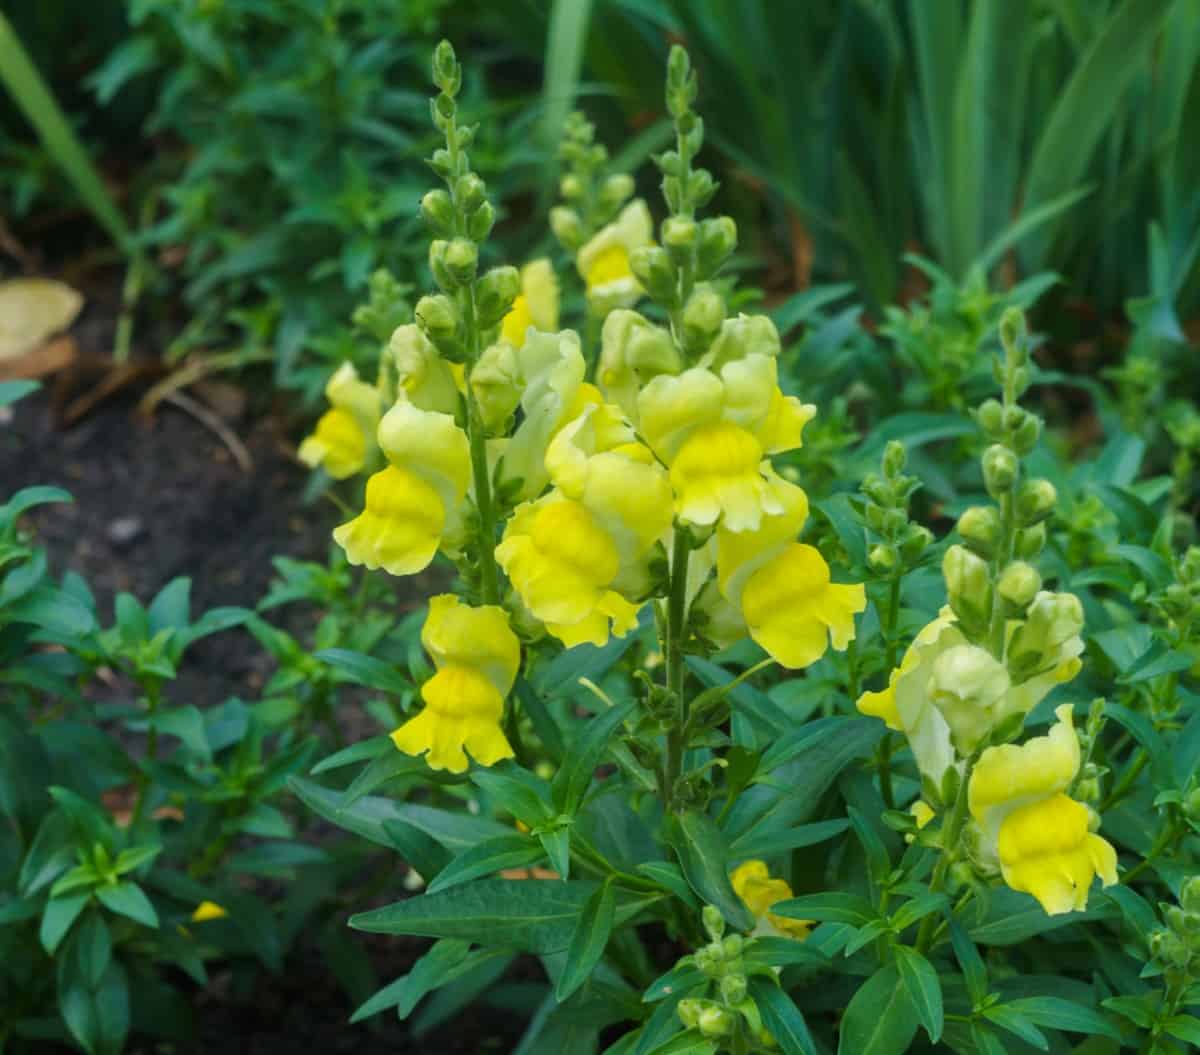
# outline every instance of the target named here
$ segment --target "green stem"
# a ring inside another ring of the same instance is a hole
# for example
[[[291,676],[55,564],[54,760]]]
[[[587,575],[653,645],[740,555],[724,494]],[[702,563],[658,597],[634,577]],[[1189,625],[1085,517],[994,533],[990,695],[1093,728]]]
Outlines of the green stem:
[[[484,428],[477,404],[472,394],[468,375],[467,389],[468,423],[471,461],[476,501],[480,524],[479,566],[480,570],[482,599],[484,604],[494,605],[500,603],[499,580],[494,551],[495,545],[496,522],[487,460]]]
[[[151,777],[143,770],[138,777],[138,789],[134,807],[131,814],[129,830],[134,831],[143,818]],[[148,713],[151,723],[161,700],[160,687],[154,679],[145,684]],[[151,724],[148,732],[146,750],[146,759],[151,762],[156,761],[158,749],[158,728]]]
[[[1100,812],[1105,812],[1119,802],[1128,792],[1142,771],[1149,762],[1149,755],[1144,748],[1139,748],[1134,757],[1118,781],[1100,807]]]
[[[934,869],[929,888],[931,893],[940,893],[944,887],[949,872],[959,855],[962,831],[967,817],[968,789],[972,773],[978,758],[978,753],[974,753],[967,759],[953,807],[941,837],[942,853]],[[937,920],[935,914],[923,918],[918,934],[916,951],[926,953],[932,944]]]
[[[1144,858],[1121,878],[1121,882],[1127,885],[1147,870],[1150,866],[1176,837],[1178,832],[1176,824],[1172,821],[1168,821],[1161,829],[1152,846]]]
[[[687,702],[684,696],[684,677],[683,648],[686,632],[686,598],[688,565],[690,554],[690,544],[686,531],[677,527],[674,535],[668,608],[666,652],[667,686],[674,697],[676,706],[676,721],[668,732],[667,745],[666,786],[663,790],[664,799],[669,809],[673,799],[675,785],[681,773],[683,753],[686,747],[683,741],[683,732],[688,716]]]
[[[1000,547],[994,564],[992,610],[987,639],[988,648],[996,659],[1003,661],[1006,642],[1006,624],[1005,603],[997,587],[1000,576],[1013,560],[1015,544],[1015,532],[1014,511],[1016,482],[999,498],[1000,518]]]

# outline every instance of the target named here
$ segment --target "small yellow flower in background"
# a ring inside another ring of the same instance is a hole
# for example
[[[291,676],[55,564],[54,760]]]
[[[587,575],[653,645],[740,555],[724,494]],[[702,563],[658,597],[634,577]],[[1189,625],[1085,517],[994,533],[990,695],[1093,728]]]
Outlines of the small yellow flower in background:
[[[739,865],[730,876],[731,883],[735,891],[758,921],[754,934],[790,937],[802,940],[808,937],[812,924],[808,921],[792,919],[774,914],[769,911],[774,904],[794,897],[790,885],[783,879],[771,877],[766,864],[760,860],[748,860]]]
[[[332,375],[326,386],[325,393],[332,406],[319,420],[313,433],[304,439],[298,451],[299,459],[311,468],[322,467],[334,479],[345,479],[362,471],[376,448],[375,433],[381,411],[379,394],[375,387],[360,379],[354,366],[346,361]]]
[[[397,748],[408,755],[425,755],[429,767],[459,773],[468,769],[467,751],[478,764],[489,766],[514,755],[501,727],[505,698],[511,689],[520,665],[520,644],[500,606],[469,607],[453,594],[433,596],[421,638],[438,671],[421,689],[426,708],[390,735]]]
[[[470,452],[467,436],[450,415],[419,409],[402,397],[379,424],[378,443],[391,464],[368,480],[363,513],[334,530],[334,539],[345,551],[349,563],[373,569],[382,567],[392,575],[413,574],[429,565],[445,535],[455,533],[471,477]]]
[[[579,272],[586,285],[589,302],[600,313],[634,304],[645,292],[634,275],[630,263],[630,254],[636,249],[653,243],[653,220],[643,199],[635,199],[623,208],[615,220],[604,227],[579,249],[576,261]]]
[[[1056,708],[1057,722],[1046,735],[1033,738],[1022,745],[1003,745],[986,748],[976,765],[968,787],[968,806],[982,833],[982,851],[988,861],[999,866],[1006,885],[1035,897],[1049,915],[1085,909],[1091,880],[1098,874],[1106,887],[1117,881],[1117,857],[1110,843],[1091,831],[1091,815],[1087,807],[1064,794],[1080,767],[1081,755],[1069,703]]]
[[[918,799],[909,806],[909,813],[913,816],[918,831],[924,829],[937,814],[924,800]],[[915,842],[914,834],[907,834],[904,839],[908,843]]]
[[[532,327],[538,331],[549,333],[557,331],[559,326],[559,287],[553,268],[548,259],[541,258],[530,262],[521,269],[521,292],[515,300],[511,309],[502,321],[500,339],[518,349],[524,345],[528,329]]]
[[[945,772],[956,761],[948,722],[932,702],[928,689],[933,664],[942,653],[965,642],[951,609],[946,605],[937,617],[923,628],[905,653],[900,666],[891,672],[887,689],[876,692],[864,692],[857,701],[858,710],[863,714],[881,718],[891,728],[905,733],[920,772],[939,784]]]
[[[397,328],[391,337],[387,352],[391,367],[395,372],[399,395],[403,394],[417,409],[454,415],[458,405],[459,385],[454,369],[458,364],[450,364],[443,360],[432,343],[416,324],[408,324]]]
[[[759,354],[725,364],[719,375],[703,368],[692,368],[676,376],[660,375],[643,388],[638,397],[638,423],[641,434],[660,459],[670,468],[676,513],[681,520],[699,526],[711,526],[720,519],[723,527],[732,532],[757,530],[764,515],[782,513],[763,468],[764,457],[800,446],[802,426],[814,416],[816,408],[781,394],[776,381],[777,364],[772,357]]]
[[[197,905],[190,918],[192,922],[197,923],[210,921],[227,917],[229,912],[220,905],[210,900],[204,900]]]
[[[613,632],[621,636],[636,627],[641,598],[649,584],[648,556],[671,526],[671,494],[665,471],[655,462],[649,450],[633,441],[633,434],[614,407],[592,405],[556,436],[544,461],[556,488],[540,499],[520,505],[509,522],[495,556],[529,611],[569,648],[584,641],[602,646]]]

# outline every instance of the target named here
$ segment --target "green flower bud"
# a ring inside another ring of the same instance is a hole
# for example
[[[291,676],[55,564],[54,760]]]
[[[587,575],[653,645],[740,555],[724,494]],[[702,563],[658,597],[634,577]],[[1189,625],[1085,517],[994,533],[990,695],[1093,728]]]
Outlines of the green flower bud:
[[[430,160],[430,164],[439,177],[444,179],[448,179],[452,172],[453,165],[450,153],[446,148],[439,148],[433,152]]]
[[[867,505],[865,509],[865,516],[869,527],[873,530],[879,533],[883,533],[885,516],[887,511],[882,507],[873,503]]]
[[[676,297],[676,271],[668,253],[659,246],[649,245],[635,248],[629,255],[630,267],[637,279],[652,297],[666,303],[672,303]]]
[[[998,498],[1009,490],[1016,481],[1019,471],[1019,462],[1015,453],[1001,444],[993,444],[984,453],[982,462],[985,485],[992,498]]]
[[[549,218],[551,228],[555,236],[562,246],[569,251],[576,251],[584,242],[586,238],[581,219],[575,210],[564,206],[555,206],[550,211]]]
[[[1000,535],[1000,520],[997,511],[992,507],[975,506],[967,509],[960,517],[956,528],[966,544],[972,551],[985,558],[994,556]]]
[[[442,290],[452,291],[457,284],[446,265],[445,260],[446,251],[449,243],[442,239],[436,239],[431,242],[429,247],[428,262],[435,281]]]
[[[948,548],[943,559],[943,573],[951,606],[962,622],[971,629],[976,629],[987,622],[990,617],[991,603],[991,585],[987,563],[962,545],[955,545]]]
[[[723,939],[723,946],[726,956],[730,959],[735,959],[743,953],[745,940],[741,934],[734,933],[727,936]]]
[[[705,905],[702,911],[702,921],[705,930],[713,942],[719,942],[724,935],[725,927],[725,921],[719,909],[712,905]]]
[[[519,273],[514,266],[502,266],[490,269],[480,277],[476,289],[476,308],[481,329],[486,329],[499,323],[504,316],[510,310],[515,299],[521,293],[521,282]]]
[[[712,199],[719,185],[708,171],[704,169],[697,169],[691,172],[688,182],[688,193],[693,205],[702,207]]]
[[[582,181],[575,174],[568,174],[563,176],[560,182],[560,195],[567,200],[573,200],[579,198],[583,193],[584,189]]]
[[[718,335],[706,353],[705,362],[709,369],[717,371],[727,363],[755,354],[760,354],[777,357],[780,351],[781,343],[778,331],[769,316],[740,314],[736,317],[725,320]]]
[[[450,275],[458,285],[465,285],[471,282],[475,277],[478,261],[478,251],[476,245],[469,240],[461,237],[452,240],[446,248],[444,259],[445,266]]]
[[[677,1004],[677,1013],[685,1029],[692,1029],[698,1026],[701,1013],[704,1008],[704,1002],[695,998],[684,998]]]
[[[896,551],[892,546],[884,544],[877,544],[871,548],[868,554],[868,563],[873,570],[880,573],[887,573],[895,568],[897,561]]]
[[[663,222],[661,230],[661,239],[663,244],[667,249],[675,252],[688,251],[696,244],[698,231],[696,222],[692,218],[681,216],[670,216]]]
[[[987,399],[975,412],[975,417],[984,432],[991,438],[996,439],[1002,434],[1003,424],[1003,405],[995,399]]]
[[[743,974],[727,974],[720,980],[720,989],[722,997],[727,1005],[737,1005],[746,997],[747,989],[747,980]]]
[[[908,522],[907,515],[903,509],[897,508],[885,509],[882,521],[884,535],[892,539],[903,531]]]
[[[1029,414],[1021,426],[1013,435],[1012,443],[1017,453],[1021,455],[1027,455],[1035,448],[1041,432],[1041,421],[1035,416]],[[1022,375],[1025,371],[1018,371]]]
[[[1007,668],[985,649],[974,645],[958,645],[948,649],[935,660],[928,685],[929,699],[942,714],[950,728],[954,745],[962,755],[969,755],[991,731],[996,721],[996,711],[1003,702],[1011,683]]]
[[[1017,345],[1024,340],[1026,332],[1025,316],[1022,310],[1016,307],[1009,307],[1003,314],[999,322],[999,336],[1002,344],[1006,349]]]
[[[682,317],[683,341],[685,347],[698,352],[708,346],[720,330],[725,320],[725,304],[719,294],[709,285],[703,284],[696,287],[685,306]]]
[[[467,222],[468,234],[476,243],[484,241],[490,232],[495,221],[495,211],[490,202],[485,199],[469,216]]]
[[[711,1003],[700,1014],[698,1024],[700,1032],[705,1036],[725,1036],[732,1032],[735,1022],[733,1014],[724,1008]]]
[[[1188,912],[1200,912],[1200,876],[1192,876],[1182,883],[1180,891],[1180,902]]]
[[[434,234],[443,237],[449,236],[453,232],[454,218],[454,207],[449,194],[444,189],[434,189],[425,194],[421,202],[421,215],[427,225]]]
[[[998,583],[998,589],[1001,597],[1010,604],[1021,609],[1031,603],[1041,588],[1042,582],[1041,577],[1034,567],[1022,561],[1018,561],[1009,565],[1002,574]]]
[[[698,265],[701,275],[712,276],[737,247],[737,231],[735,221],[726,215],[701,221],[699,230]]]
[[[415,320],[427,337],[436,343],[453,339],[457,333],[459,325],[458,311],[450,298],[442,294],[422,296],[415,309]]]
[[[435,49],[432,62],[432,76],[435,84],[449,95],[456,95],[461,85],[461,69],[457,61],[453,47],[448,40],[443,39]]]
[[[1037,557],[1045,547],[1046,539],[1046,532],[1044,524],[1038,524],[1031,527],[1022,529],[1016,533],[1015,544],[1016,555],[1025,559],[1031,559]]]
[[[923,525],[910,524],[905,536],[900,546],[901,557],[910,565],[919,559],[934,539],[932,531]]]
[[[606,178],[601,186],[599,193],[599,200],[606,210],[615,210],[631,197],[635,189],[634,179],[626,173],[616,173]]]
[[[458,178],[455,187],[455,197],[459,206],[464,212],[469,213],[478,208],[485,201],[486,191],[486,185],[482,178],[473,172],[468,172]]]
[[[1028,526],[1039,523],[1047,518],[1053,513],[1057,499],[1057,492],[1053,484],[1043,478],[1025,482],[1018,491],[1016,506],[1017,516],[1023,525]]]
[[[892,440],[886,445],[882,460],[882,466],[884,474],[889,477],[899,476],[905,468],[907,456],[904,444],[897,440]]]

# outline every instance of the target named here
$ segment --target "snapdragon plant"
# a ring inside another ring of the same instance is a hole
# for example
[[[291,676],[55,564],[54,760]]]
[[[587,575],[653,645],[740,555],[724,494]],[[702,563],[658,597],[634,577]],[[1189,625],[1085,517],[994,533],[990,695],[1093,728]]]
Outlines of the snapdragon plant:
[[[983,489],[944,546],[910,517],[905,445],[882,444],[881,472],[862,481],[862,496],[816,506],[832,528],[811,529],[801,460],[775,468],[772,458],[796,449],[817,409],[779,388],[780,334],[768,315],[729,314],[728,281],[719,275],[738,243],[732,219],[704,214],[717,185],[699,162],[705,135],[687,52],[671,50],[665,96],[676,143],[657,158],[667,215],[649,237],[627,238],[619,217],[580,240],[577,263],[602,326],[592,374],[575,331],[558,329],[553,270],[484,265],[494,213],[469,154],[475,131],[459,119],[460,67],[448,43],[435,51],[433,119],[446,144],[429,160],[444,184],[422,199],[436,289],[389,339],[374,386],[351,375],[303,450],[337,477],[366,480],[361,510],[333,531],[351,564],[401,577],[452,564],[452,589],[431,598],[409,673],[352,651],[326,657],[405,711],[391,734],[345,748],[319,766],[356,774],[343,786],[297,779],[292,786],[316,812],[405,859],[411,896],[351,917],[358,930],[436,939],[412,969],[365,1002],[354,1017],[411,1013],[430,992],[443,1025],[526,954],[539,962],[521,1053],[575,1050],[627,1055],[952,1051],[1115,1051],[1134,1031],[1143,1051],[1172,1052],[1192,1028],[1192,890],[1151,943],[1154,958],[1136,1005],[1112,993],[1113,979],[1130,979],[1128,926],[1158,926],[1154,909],[1118,878],[1180,884],[1161,864],[1165,846],[1192,831],[1192,781],[1154,799],[1167,818],[1149,848],[1108,808],[1133,793],[1154,751],[1138,689],[1125,706],[1070,696],[1072,683],[1104,689],[1108,668],[1085,650],[1085,615],[1107,610],[1063,557],[1056,486],[1041,474],[1043,420],[1021,402],[1038,374],[1022,311],[1010,307],[997,321],[996,388],[973,412],[984,443],[974,485]],[[1158,604],[1182,656],[1192,623],[1177,613],[1192,592],[1164,586]],[[1056,942],[1098,949],[1094,972],[1077,952],[1056,960]],[[972,333],[972,348],[993,340],[991,318]],[[837,567],[843,549],[866,584]],[[590,203],[583,181],[568,196]]]

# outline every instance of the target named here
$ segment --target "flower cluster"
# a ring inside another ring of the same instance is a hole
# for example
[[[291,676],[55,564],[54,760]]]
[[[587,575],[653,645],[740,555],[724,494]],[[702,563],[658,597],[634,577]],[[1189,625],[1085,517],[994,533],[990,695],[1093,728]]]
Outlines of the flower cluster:
[[[730,318],[712,280],[737,243],[732,220],[694,218],[717,188],[709,173],[691,165],[704,133],[691,107],[696,82],[682,50],[671,59],[667,98],[677,129],[677,148],[658,158],[670,213],[655,244],[652,218],[627,177],[594,178],[599,156],[589,128],[572,121],[564,154],[574,165],[562,188],[571,205],[555,211],[554,230],[575,252],[593,319],[604,319],[594,383],[577,333],[559,329],[558,281],[548,261],[479,272],[479,246],[492,224],[492,208],[466,154],[472,132],[456,123],[459,67],[447,45],[436,54],[434,119],[447,141],[431,160],[447,186],[425,196],[421,210],[434,234],[429,263],[440,290],[419,300],[413,322],[398,327],[382,354],[378,383],[372,388],[344,366],[328,386],[331,405],[301,455],[339,479],[368,471],[361,512],[333,532],[351,563],[403,576],[424,570],[439,552],[458,563],[470,604],[436,597],[422,639],[440,669],[421,692],[427,708],[394,734],[395,745],[439,768],[463,771],[469,755],[485,766],[513,752],[503,732],[504,701],[521,664],[515,626],[530,644],[545,634],[569,648],[635,630],[644,604],[661,603],[679,655],[688,638],[720,645],[749,635],[784,667],[803,668],[854,637],[854,615],[866,607],[863,586],[835,584],[819,551],[797,540],[809,510],[805,492],[773,471],[770,456],[796,448],[816,408],[782,393],[777,378],[778,332],[765,315]],[[659,302],[670,320],[660,327],[629,308],[645,294]]]
[[[857,708],[906,736],[929,799],[952,810],[941,835],[947,861],[959,853],[961,840],[978,868],[999,873],[1011,888],[1034,895],[1050,915],[1084,907],[1094,875],[1107,885],[1116,881],[1116,857],[1111,845],[1093,832],[1098,822],[1087,806],[1067,795],[1078,781],[1082,759],[1069,705],[1060,706],[1049,734],[1012,745],[1030,712],[1057,686],[1074,678],[1081,666],[1083,611],[1075,595],[1046,591],[1032,563],[1045,544],[1045,521],[1053,512],[1057,495],[1047,480],[1020,480],[1020,458],[1034,449],[1041,422],[1016,402],[1028,383],[1029,365],[1022,319],[1008,315],[1000,329],[1007,356],[996,372],[1004,387],[1004,402],[988,399],[975,414],[990,443],[982,458],[984,482],[996,505],[970,507],[957,522],[962,543],[947,548],[942,565],[949,603],[917,636],[882,691],[863,693]],[[919,811],[927,821],[931,806],[925,801]],[[968,811],[974,828],[964,830]]]

